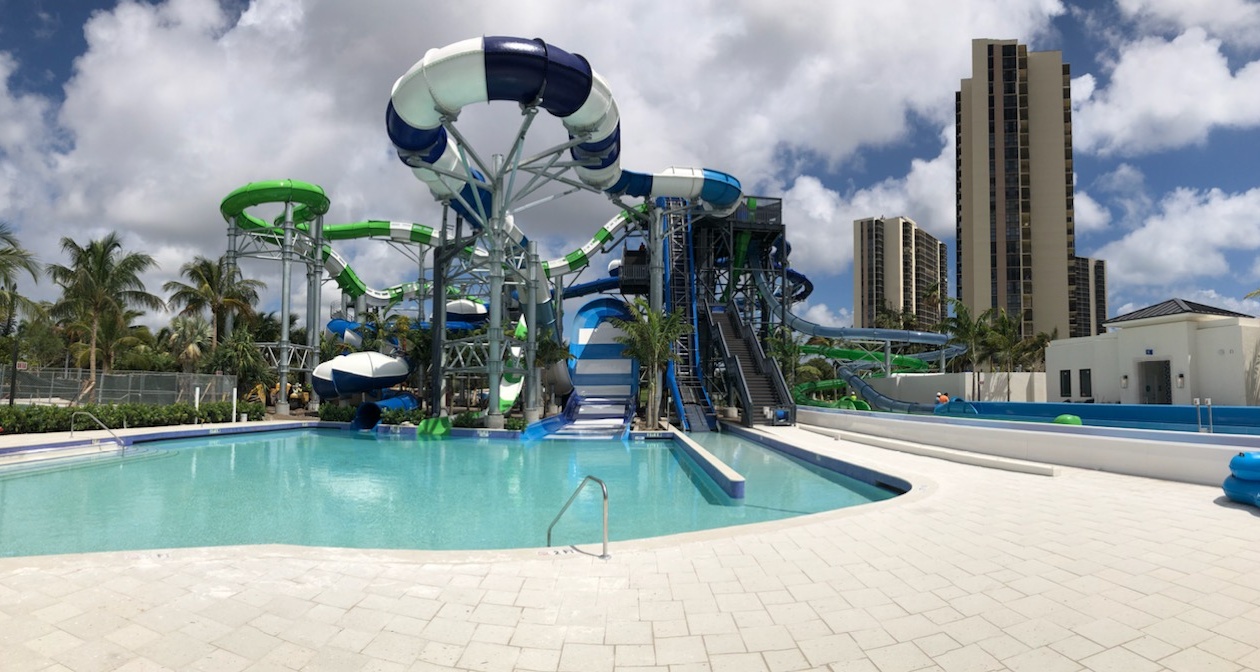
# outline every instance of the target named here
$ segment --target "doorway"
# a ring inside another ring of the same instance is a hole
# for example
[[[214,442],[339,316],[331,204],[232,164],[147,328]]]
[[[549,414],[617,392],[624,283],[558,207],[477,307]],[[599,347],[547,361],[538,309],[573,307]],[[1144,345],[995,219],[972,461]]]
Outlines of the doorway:
[[[1169,359],[1160,361],[1146,361],[1138,363],[1139,391],[1139,404],[1172,404],[1171,379],[1171,368]]]

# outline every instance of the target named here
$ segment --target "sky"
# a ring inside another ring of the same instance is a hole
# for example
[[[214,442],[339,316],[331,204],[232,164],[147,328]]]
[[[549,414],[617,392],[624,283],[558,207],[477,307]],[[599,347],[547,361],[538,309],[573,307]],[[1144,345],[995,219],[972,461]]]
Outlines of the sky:
[[[651,173],[673,166],[713,168],[736,176],[749,194],[782,197],[794,268],[809,276],[817,289],[796,314],[823,324],[848,325],[852,320],[852,221],[871,216],[907,215],[954,250],[954,93],[970,74],[971,39],[1018,39],[1034,50],[1059,50],[1071,68],[1078,255],[1107,260],[1109,316],[1177,297],[1260,316],[1260,302],[1243,297],[1260,285],[1260,5],[1246,0],[1118,0],[1111,2],[1016,0],[833,2],[777,0],[451,2],[303,0],[0,0],[0,219],[13,225],[22,244],[45,263],[67,263],[59,242],[67,236],[82,244],[116,230],[129,250],[151,254],[160,267],[143,278],[155,294],[196,254],[216,258],[227,250],[227,230],[217,206],[230,191],[252,181],[290,178],[321,184],[333,201],[327,223],[382,219],[437,225],[442,208],[397,158],[383,128],[384,111],[393,82],[431,49],[483,34],[535,37],[585,58],[608,82],[621,112],[622,168]],[[576,249],[620,209],[598,194],[576,194],[521,211],[515,219],[549,259]],[[522,118],[516,104],[496,103],[463,109],[457,125],[483,157],[507,151]],[[414,279],[416,263],[381,241],[338,243],[338,250],[369,284],[380,287]],[[244,271],[266,282],[264,309],[279,309],[280,263],[246,260]],[[526,136],[531,149],[564,142],[560,121],[542,113]],[[46,279],[19,288],[34,299],[54,299],[57,289]],[[601,277],[609,255],[597,258],[583,281]],[[164,325],[171,315],[152,314],[150,326]],[[302,282],[297,279],[294,306],[300,313]]]

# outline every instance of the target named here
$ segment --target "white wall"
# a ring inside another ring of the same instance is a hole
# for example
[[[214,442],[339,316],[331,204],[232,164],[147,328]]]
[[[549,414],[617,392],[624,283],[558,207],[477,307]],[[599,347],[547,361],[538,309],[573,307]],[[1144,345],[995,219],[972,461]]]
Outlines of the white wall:
[[[1077,402],[1092,398],[1097,403],[1115,403],[1120,401],[1127,390],[1122,390],[1117,351],[1119,342],[1117,333],[1113,332],[1092,337],[1054,340],[1046,350],[1046,400],[1058,402],[1065,401]],[[1071,381],[1071,396],[1060,395],[1060,373],[1064,370],[1069,370]],[[1091,380],[1091,394],[1082,394],[1080,375],[1082,370],[1089,370]]]
[[[1046,354],[1048,400],[1065,400],[1059,393],[1059,371],[1066,369],[1072,371],[1072,401],[1081,401],[1079,375],[1081,369],[1091,370],[1095,402],[1141,403],[1142,392],[1139,368],[1143,361],[1169,361],[1172,404],[1190,405],[1194,399],[1211,398],[1214,405],[1260,405],[1260,320],[1248,318],[1207,318],[1203,316],[1183,315],[1119,328],[1109,333],[1088,338],[1062,339],[1051,343]],[[1183,386],[1177,386],[1178,374],[1185,376]],[[1121,382],[1126,375],[1129,385],[1123,388]]]
[[[948,394],[951,399],[962,398],[974,401],[1007,401],[1008,374],[1004,372],[988,372],[982,371],[977,374],[967,373],[930,373],[896,374],[890,377],[867,379],[868,383],[878,391],[894,399],[911,402],[935,403],[935,393],[942,392]],[[1041,372],[1017,372],[1010,375],[1011,392],[1010,401],[1046,401],[1046,375]],[[978,376],[979,397],[973,399],[972,375]]]
[[[982,454],[1176,481],[1218,486],[1230,475],[1229,461],[1239,450],[1258,450],[1260,438],[1188,433],[1183,440],[1177,432],[1161,432],[1115,428],[1008,422],[853,411],[838,411],[798,407],[798,421],[806,424]],[[840,436],[861,443],[861,436]]]

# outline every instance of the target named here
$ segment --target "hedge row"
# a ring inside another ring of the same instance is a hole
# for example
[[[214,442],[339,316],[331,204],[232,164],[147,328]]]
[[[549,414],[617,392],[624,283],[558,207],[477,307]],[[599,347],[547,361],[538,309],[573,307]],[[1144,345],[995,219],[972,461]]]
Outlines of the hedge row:
[[[0,427],[5,434],[14,434],[70,431],[74,412],[89,412],[111,429],[138,427],[150,427],[200,423],[221,423],[233,421],[232,402],[205,402],[197,410],[190,404],[153,405],[134,403],[99,405],[90,404],[72,407],[0,405]],[[237,413],[246,413],[250,420],[262,420],[265,416],[264,404],[253,402],[237,402]],[[75,430],[92,430],[101,428],[91,418],[80,416],[73,419]]]
[[[428,417],[424,412],[418,409],[405,410],[393,409],[387,409],[381,414],[380,424],[397,425],[405,423],[419,424]],[[348,406],[343,407],[329,404],[321,404],[318,411],[320,419],[326,421],[347,422],[353,419],[357,408]],[[480,412],[470,411],[456,415],[452,420],[452,425],[456,427],[482,427],[483,417]],[[514,430],[522,430],[525,425],[524,418],[504,418],[505,429]]]

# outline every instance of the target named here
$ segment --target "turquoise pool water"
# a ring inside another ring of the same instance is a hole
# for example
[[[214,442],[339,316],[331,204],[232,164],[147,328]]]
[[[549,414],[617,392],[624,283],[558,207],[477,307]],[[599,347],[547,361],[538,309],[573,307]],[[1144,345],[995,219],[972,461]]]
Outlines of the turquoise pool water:
[[[439,550],[544,547],[548,525],[586,474],[598,476],[609,485],[609,539],[623,540],[786,518],[885,499],[895,494],[732,437],[713,437],[708,448],[747,477],[747,498],[731,501],[671,442],[542,441],[532,444],[485,439],[398,439],[325,430],[300,430],[145,443],[140,454],[28,471],[0,471],[0,555],[29,555],[198,546],[277,543],[316,546]],[[589,485],[553,531],[553,546],[598,544],[601,537],[599,488]]]

